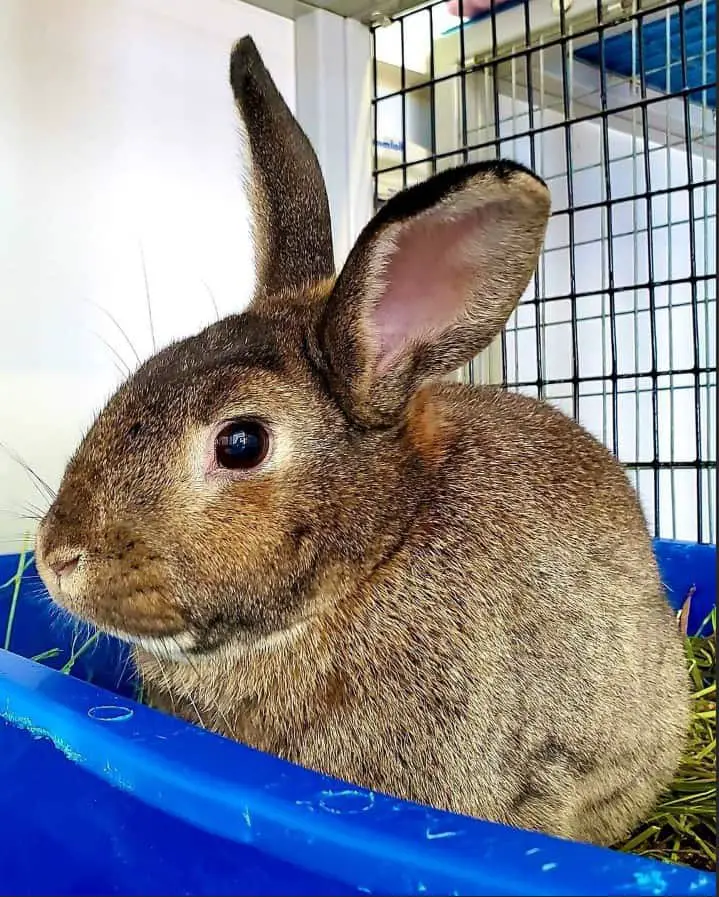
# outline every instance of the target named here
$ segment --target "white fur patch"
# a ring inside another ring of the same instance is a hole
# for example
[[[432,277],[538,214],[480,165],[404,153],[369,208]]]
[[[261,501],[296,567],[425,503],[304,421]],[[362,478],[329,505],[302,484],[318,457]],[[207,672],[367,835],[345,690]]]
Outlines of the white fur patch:
[[[195,638],[189,631],[173,636],[151,637],[129,635],[120,631],[114,633],[118,638],[137,646],[156,657],[167,660],[180,661],[186,660],[185,653],[193,648],[196,642]]]
[[[255,650],[275,650],[286,645],[303,632],[307,625],[307,620],[300,620],[289,627],[263,636],[250,644],[250,647]]]

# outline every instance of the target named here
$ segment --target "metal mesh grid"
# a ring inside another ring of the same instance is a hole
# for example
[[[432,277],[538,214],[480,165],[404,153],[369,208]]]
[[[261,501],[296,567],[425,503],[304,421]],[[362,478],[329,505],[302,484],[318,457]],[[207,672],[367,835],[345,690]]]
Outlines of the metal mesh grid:
[[[377,206],[398,189],[458,162],[503,156],[526,163],[546,179],[553,195],[553,212],[539,271],[499,341],[465,371],[466,379],[493,382],[553,402],[601,438],[629,470],[657,536],[715,542],[716,480],[716,339],[715,0],[643,4],[576,0],[568,10],[539,1],[496,3],[497,10],[447,31],[444,2],[420,7],[373,28],[374,60],[375,193]]]

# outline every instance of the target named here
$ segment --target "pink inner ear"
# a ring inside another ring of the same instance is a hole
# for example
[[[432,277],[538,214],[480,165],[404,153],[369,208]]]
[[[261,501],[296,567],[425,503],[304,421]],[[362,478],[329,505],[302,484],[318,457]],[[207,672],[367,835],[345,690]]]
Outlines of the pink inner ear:
[[[371,319],[380,342],[379,368],[384,369],[391,365],[411,341],[431,341],[460,317],[481,274],[476,268],[481,252],[478,244],[482,241],[485,213],[475,209],[454,219],[437,213],[418,220],[401,230],[380,278],[383,285]]]

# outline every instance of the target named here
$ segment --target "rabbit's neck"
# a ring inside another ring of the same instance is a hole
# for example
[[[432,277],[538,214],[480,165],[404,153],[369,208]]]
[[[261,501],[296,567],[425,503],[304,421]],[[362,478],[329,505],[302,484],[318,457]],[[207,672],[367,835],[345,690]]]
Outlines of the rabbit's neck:
[[[168,662],[142,652],[138,653],[137,661],[150,698],[159,708],[254,747],[292,759],[297,759],[294,749],[306,729],[313,725],[319,715],[325,715],[328,705],[342,701],[346,671],[338,672],[338,653],[337,632],[347,632],[352,594],[357,592],[357,579],[364,577],[365,571],[356,570],[352,576],[346,568],[342,571],[329,570],[319,577],[308,603],[314,608],[312,616],[284,630],[262,638],[251,644],[230,644],[205,655],[194,656],[187,661]]]

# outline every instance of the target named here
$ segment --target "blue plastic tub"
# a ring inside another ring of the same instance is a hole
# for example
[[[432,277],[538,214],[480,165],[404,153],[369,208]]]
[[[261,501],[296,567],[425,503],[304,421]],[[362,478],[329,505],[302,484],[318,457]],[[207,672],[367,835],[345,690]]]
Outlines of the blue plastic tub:
[[[78,659],[71,677],[57,671],[68,659],[74,628],[51,609],[32,567],[28,568],[17,604],[10,652],[0,650],[0,817],[4,822],[0,846],[0,893],[16,895],[250,895],[435,894],[440,895],[714,895],[716,876],[439,812],[402,802],[297,768],[146,708],[133,700],[135,684],[124,647],[104,637]],[[657,552],[672,603],[678,608],[691,588],[694,592],[689,626],[696,632],[714,604],[716,593],[716,547],[658,541]],[[5,632],[13,588],[0,589],[0,638]],[[0,556],[0,586],[16,574],[18,556]],[[27,659],[58,645],[65,653],[42,664]]]

